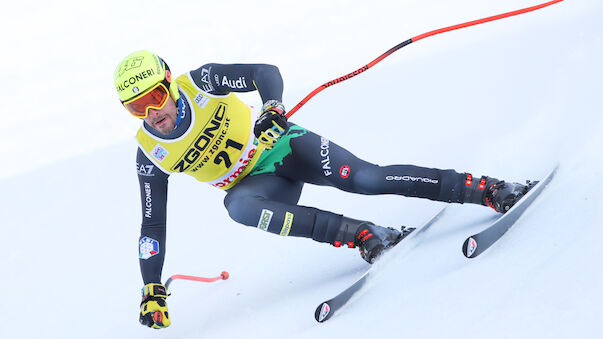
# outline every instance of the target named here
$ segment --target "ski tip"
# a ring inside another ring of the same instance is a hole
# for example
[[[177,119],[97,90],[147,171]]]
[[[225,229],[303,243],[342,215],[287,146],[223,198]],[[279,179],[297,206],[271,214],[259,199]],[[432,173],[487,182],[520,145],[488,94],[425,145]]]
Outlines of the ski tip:
[[[472,237],[468,237],[464,242],[462,250],[464,255],[468,258],[472,258],[477,255],[477,252],[476,252],[478,245],[477,241]]]
[[[316,321],[320,322],[324,322],[332,316],[331,308],[328,302],[324,302],[319,306],[318,306],[315,312],[315,317]]]

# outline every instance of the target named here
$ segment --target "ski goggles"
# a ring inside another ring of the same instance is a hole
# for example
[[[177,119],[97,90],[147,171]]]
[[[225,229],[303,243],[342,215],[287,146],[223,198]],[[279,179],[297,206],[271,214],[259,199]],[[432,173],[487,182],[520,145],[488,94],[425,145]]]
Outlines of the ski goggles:
[[[123,102],[123,104],[128,111],[134,116],[143,119],[147,117],[150,108],[158,110],[162,109],[165,105],[169,97],[169,82],[165,79],[158,83],[140,95],[132,99]]]

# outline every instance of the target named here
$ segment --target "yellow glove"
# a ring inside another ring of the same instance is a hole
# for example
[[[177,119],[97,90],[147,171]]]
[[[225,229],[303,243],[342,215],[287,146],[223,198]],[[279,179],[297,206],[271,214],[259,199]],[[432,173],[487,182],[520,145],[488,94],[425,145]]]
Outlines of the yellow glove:
[[[284,106],[280,101],[274,100],[268,100],[263,106],[261,111],[262,113],[256,122],[254,128],[254,133],[260,142],[265,145],[266,148],[271,149],[274,145],[279,137],[281,137],[288,129]]]
[[[168,313],[167,304],[165,300],[168,297],[165,286],[159,283],[149,283],[143,287],[142,292],[143,296],[141,304],[140,318],[139,319],[141,324],[157,329],[168,327],[171,323]]]

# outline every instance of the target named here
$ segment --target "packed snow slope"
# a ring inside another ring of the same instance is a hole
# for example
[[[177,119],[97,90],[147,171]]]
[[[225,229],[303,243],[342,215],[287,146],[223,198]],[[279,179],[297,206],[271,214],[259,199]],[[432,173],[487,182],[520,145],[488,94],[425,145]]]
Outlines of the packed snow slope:
[[[428,38],[405,47],[362,75],[324,90],[293,116],[291,120],[348,148],[360,157],[382,165],[400,163],[453,169],[515,181],[539,178],[560,163],[556,178],[508,233],[482,256],[469,261],[460,253],[464,238],[482,229],[498,217],[491,209],[473,205],[455,205],[425,234],[420,244],[402,243],[407,248],[384,259],[362,293],[324,325],[312,318],[315,307],[350,284],[368,267],[354,250],[336,248],[309,240],[276,236],[231,222],[222,204],[224,193],[183,175],[170,177],[167,253],[163,279],[175,274],[213,276],[226,269],[232,278],[211,284],[174,281],[168,303],[173,326],[158,332],[138,325],[140,280],[137,250],[141,212],[135,166],[136,143],[133,137],[139,123],[119,107],[110,78],[119,59],[134,49],[149,48],[162,55],[179,74],[207,62],[267,62],[279,65],[285,81],[285,104],[290,108],[319,84],[357,69],[399,42],[426,31],[537,4],[530,1],[429,1],[410,2],[306,2],[285,7],[268,1],[257,4],[182,2],[166,10],[166,23],[148,25],[164,13],[165,2],[101,2],[83,10],[66,1],[50,4],[13,3],[4,14],[3,45],[12,47],[1,56],[7,69],[2,112],[0,198],[2,240],[0,338],[334,338],[397,338],[602,338],[603,328],[601,189],[603,182],[603,84],[602,2],[566,1],[537,12]],[[307,185],[300,203],[391,226],[419,226],[445,204],[396,196],[363,196]],[[259,105],[259,95],[243,95],[249,104]]]

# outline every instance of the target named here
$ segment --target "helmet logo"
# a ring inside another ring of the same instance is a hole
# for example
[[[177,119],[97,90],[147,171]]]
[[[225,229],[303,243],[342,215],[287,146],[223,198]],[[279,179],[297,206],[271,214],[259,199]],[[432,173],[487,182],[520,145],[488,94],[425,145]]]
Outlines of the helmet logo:
[[[132,90],[133,92],[134,93],[138,93],[140,92],[139,87],[135,86],[135,88],[134,86]]]
[[[132,69],[137,68],[141,66],[143,61],[144,61],[144,57],[140,56],[132,58],[131,58],[122,63],[122,66],[119,73],[121,75],[125,72]]]

